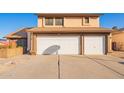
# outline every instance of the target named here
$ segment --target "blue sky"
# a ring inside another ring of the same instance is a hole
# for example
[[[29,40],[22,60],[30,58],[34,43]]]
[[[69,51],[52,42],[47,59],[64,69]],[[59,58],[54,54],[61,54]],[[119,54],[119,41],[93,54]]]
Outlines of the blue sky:
[[[124,27],[124,13],[106,13],[100,17],[100,20],[101,24],[99,24],[103,27],[112,28],[114,26],[118,26],[120,28]]]
[[[2,14],[1,12],[0,17],[0,38],[4,37],[5,35],[11,32],[13,32],[17,30],[18,29],[26,27],[36,27],[37,25],[37,16],[35,14],[31,13],[26,13],[28,14],[24,13],[18,13]],[[100,19],[101,27],[112,28],[114,26],[118,26],[119,28],[124,27],[124,14],[120,13],[121,14],[111,13],[103,13],[105,14],[101,16]]]
[[[11,32],[13,32],[21,28],[29,27],[33,27],[37,26],[37,16],[36,15],[32,13],[33,14],[29,13],[31,14],[27,13],[29,14],[21,13],[17,14],[19,13],[2,14],[1,12],[0,17],[0,38],[4,37],[5,35]]]

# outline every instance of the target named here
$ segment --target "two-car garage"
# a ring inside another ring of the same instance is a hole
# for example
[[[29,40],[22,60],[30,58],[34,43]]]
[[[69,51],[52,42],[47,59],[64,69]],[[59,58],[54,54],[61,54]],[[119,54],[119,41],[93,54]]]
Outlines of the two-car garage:
[[[36,55],[36,54],[40,55],[44,54],[45,55],[50,55],[54,54],[54,55],[58,54],[63,55],[98,55],[103,55],[109,53],[107,52],[111,52],[111,33],[112,29],[103,28],[99,27],[51,27],[46,27],[42,28],[34,28],[26,30],[30,33],[30,39],[31,43],[29,44],[30,52],[32,55]]]
[[[36,42],[37,40],[36,45],[36,54],[44,54],[48,55],[55,54],[61,54],[66,55],[73,54],[77,55],[81,54],[90,55],[101,55],[105,54],[105,35],[39,35],[41,34],[37,35]]]

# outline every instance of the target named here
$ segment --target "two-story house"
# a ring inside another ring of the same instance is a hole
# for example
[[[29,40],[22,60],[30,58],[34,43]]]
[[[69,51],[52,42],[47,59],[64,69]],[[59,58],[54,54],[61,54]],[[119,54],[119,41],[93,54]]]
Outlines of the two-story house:
[[[31,51],[29,52],[32,54],[55,54],[62,54],[67,55],[65,54],[88,55],[100,55],[107,54],[111,49],[111,39],[110,34],[112,30],[113,29],[109,29],[100,27],[100,24],[99,19],[101,15],[102,14],[91,14],[73,13],[39,13],[41,14],[36,14],[38,17],[38,27],[30,28],[24,30],[27,32],[27,49]]]

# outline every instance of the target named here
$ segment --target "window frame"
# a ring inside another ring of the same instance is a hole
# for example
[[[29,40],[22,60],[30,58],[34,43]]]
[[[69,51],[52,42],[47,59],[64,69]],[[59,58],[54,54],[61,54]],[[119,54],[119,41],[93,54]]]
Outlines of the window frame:
[[[54,19],[55,23],[54,21],[55,25],[56,26],[63,26],[64,24],[64,18],[62,17],[55,17]],[[56,24],[57,22],[56,21],[57,19],[61,19],[62,23],[61,21],[61,24]]]
[[[55,27],[53,26],[58,27],[63,27],[64,25],[64,17],[43,17],[43,25],[47,27]],[[46,19],[49,18],[53,19],[53,24],[51,25],[46,24]],[[57,25],[56,22],[56,18],[61,18],[62,20],[62,24],[61,25]]]
[[[84,17],[85,21],[84,19],[85,24],[89,24],[90,22],[90,17]]]
[[[54,18],[52,17],[44,17],[44,25],[47,26],[54,26]],[[52,24],[46,24],[46,19],[49,19],[47,20],[52,19]]]

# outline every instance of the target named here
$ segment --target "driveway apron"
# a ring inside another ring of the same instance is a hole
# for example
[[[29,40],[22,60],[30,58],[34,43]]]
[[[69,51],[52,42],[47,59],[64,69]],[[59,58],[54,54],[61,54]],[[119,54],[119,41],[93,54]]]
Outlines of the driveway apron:
[[[111,78],[109,79],[115,78],[113,79],[118,78],[124,78],[123,76],[109,69],[102,65],[95,62],[96,61],[86,56],[75,56],[71,55],[73,56],[61,56],[60,59],[60,72],[61,70],[60,74],[61,78],[66,79],[83,79],[81,78],[88,79],[107,79]]]
[[[73,55],[38,55],[36,56],[24,55],[22,56],[16,57],[11,59],[3,60],[6,61],[11,61],[15,64],[10,64],[6,66],[10,66],[9,65],[12,67],[5,71],[3,72],[5,73],[0,73],[0,78],[5,79],[115,79],[124,78],[124,63],[123,65],[124,60],[116,57],[108,56],[95,56]]]

